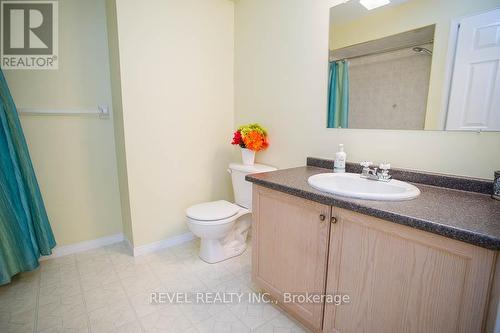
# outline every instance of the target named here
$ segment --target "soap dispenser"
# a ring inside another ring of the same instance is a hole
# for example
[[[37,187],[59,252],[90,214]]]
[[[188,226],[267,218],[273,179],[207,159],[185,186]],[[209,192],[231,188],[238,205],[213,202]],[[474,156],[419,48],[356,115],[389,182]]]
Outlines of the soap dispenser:
[[[335,156],[334,165],[334,172],[339,173],[345,173],[346,154],[344,151],[344,146],[343,144],[339,144],[338,150]]]

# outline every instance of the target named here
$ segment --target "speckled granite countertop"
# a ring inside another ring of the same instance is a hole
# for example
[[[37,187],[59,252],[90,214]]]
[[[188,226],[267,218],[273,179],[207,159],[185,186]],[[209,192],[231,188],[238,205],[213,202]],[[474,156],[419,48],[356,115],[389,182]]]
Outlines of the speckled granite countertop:
[[[414,183],[420,189],[421,194],[418,198],[407,201],[390,202],[361,200],[327,194],[314,189],[307,183],[308,178],[314,174],[330,172],[333,170],[310,166],[306,166],[265,173],[249,175],[245,178],[250,182],[296,196],[324,204],[347,209],[400,224],[405,225],[493,250],[500,250],[500,201],[492,199],[489,195]]]

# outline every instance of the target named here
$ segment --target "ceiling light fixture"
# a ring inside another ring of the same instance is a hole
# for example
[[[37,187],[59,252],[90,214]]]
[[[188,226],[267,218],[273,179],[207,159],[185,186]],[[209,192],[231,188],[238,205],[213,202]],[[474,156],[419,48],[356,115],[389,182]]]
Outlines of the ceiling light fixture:
[[[367,10],[371,10],[379,7],[384,6],[390,3],[390,0],[360,0],[360,4],[364,6]]]

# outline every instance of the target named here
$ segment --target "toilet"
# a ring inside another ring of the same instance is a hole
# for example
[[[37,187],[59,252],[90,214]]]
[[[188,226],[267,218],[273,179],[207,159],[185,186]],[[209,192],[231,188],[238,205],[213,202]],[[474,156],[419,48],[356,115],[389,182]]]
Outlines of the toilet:
[[[252,183],[245,181],[245,176],[249,174],[273,171],[277,170],[276,168],[260,164],[249,165],[230,163],[228,170],[231,176],[235,200],[235,204],[224,200],[202,203],[189,207],[186,211],[187,224],[192,233],[201,239],[200,250],[199,257],[206,262],[211,263],[219,262],[241,254],[246,250],[247,244],[247,237],[252,221],[251,215],[252,201]]]

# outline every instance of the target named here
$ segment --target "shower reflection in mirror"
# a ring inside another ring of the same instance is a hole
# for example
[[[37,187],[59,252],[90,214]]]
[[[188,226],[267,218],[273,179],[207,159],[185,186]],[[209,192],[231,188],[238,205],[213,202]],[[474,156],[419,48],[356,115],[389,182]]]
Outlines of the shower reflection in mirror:
[[[330,54],[330,70],[329,117],[328,127],[332,128],[389,129],[396,129],[423,130],[425,125],[425,119],[431,67],[434,32],[434,26],[424,28],[334,50]]]

